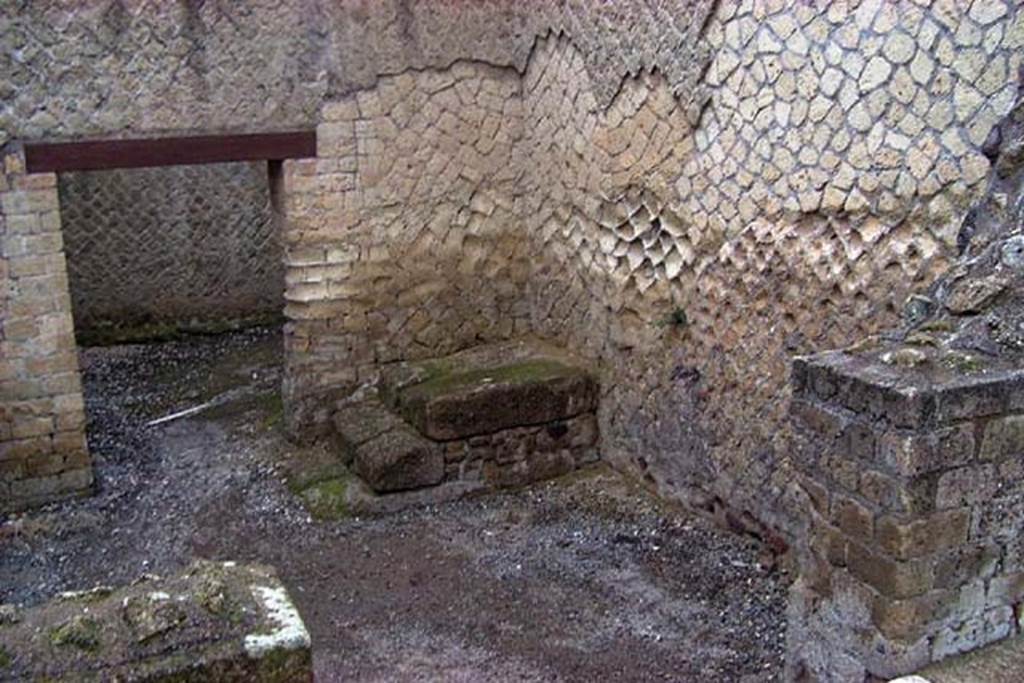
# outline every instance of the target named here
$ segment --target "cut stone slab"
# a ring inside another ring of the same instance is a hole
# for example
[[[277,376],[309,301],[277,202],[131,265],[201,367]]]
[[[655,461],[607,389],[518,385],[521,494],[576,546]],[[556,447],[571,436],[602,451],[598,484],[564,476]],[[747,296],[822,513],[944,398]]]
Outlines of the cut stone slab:
[[[64,594],[38,607],[14,612],[0,622],[0,680],[82,680],[224,682],[290,683],[313,681],[309,634],[288,595],[270,567],[198,561],[176,577],[165,579],[146,577],[123,589],[97,588],[89,591]]]
[[[383,400],[425,436],[438,441],[461,439],[517,427],[553,422],[596,410],[598,398],[598,384],[592,375],[574,359],[558,349],[535,342],[511,342],[503,344],[476,348],[446,358],[391,366],[382,372],[380,389]]]
[[[345,460],[350,463],[351,469],[377,493],[402,491],[436,485],[443,479],[445,470],[444,456],[438,445],[422,437],[399,417],[392,413],[374,396],[360,401],[341,404],[334,417],[334,426]]]

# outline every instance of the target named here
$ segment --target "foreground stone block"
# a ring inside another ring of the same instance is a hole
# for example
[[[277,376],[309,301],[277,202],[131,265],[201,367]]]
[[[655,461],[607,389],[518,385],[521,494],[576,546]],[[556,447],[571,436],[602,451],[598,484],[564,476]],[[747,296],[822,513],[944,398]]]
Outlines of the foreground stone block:
[[[554,349],[536,344],[517,342],[479,348],[443,359],[399,366],[382,373],[381,392],[389,404],[424,435],[438,441],[461,439],[508,429],[563,420],[597,409],[597,384],[588,372]]]
[[[1019,539],[1024,530],[1024,471],[1018,462],[1024,446],[1018,435],[1024,404],[1024,370],[998,360],[960,371],[938,363],[903,365],[893,362],[902,349],[881,349],[859,353],[831,352],[794,361],[792,413],[797,437],[792,455],[806,499],[806,533],[797,549],[801,575],[791,593],[789,623],[790,674],[818,680],[861,680],[867,675],[883,678],[914,672],[927,664],[995,642],[1019,630],[1018,612],[1024,589],[1019,577],[1024,565]]]
[[[0,619],[0,680],[85,680],[291,683],[313,681],[309,635],[287,593],[270,568],[200,561],[171,579],[145,578],[128,587],[115,590],[104,588],[65,594],[41,606],[23,611],[5,610]]]

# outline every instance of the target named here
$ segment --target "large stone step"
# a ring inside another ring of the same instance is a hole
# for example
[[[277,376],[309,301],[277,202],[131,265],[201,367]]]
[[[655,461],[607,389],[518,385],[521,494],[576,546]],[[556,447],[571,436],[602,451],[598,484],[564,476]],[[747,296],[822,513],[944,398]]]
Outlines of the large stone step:
[[[386,403],[425,436],[436,441],[449,441],[493,433],[504,430],[565,420],[597,410],[598,384],[591,374],[576,361],[560,350],[534,342],[512,342],[472,349],[443,359],[398,364],[382,371],[380,393]]]

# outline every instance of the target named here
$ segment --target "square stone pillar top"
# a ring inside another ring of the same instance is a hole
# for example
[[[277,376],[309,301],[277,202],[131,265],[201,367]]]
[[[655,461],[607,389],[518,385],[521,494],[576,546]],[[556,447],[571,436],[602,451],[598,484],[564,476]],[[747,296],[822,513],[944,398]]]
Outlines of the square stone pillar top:
[[[964,354],[923,346],[897,345],[862,351],[831,351],[795,358],[792,367],[792,383],[795,399],[810,399],[839,406],[864,416],[896,427],[913,429],[933,427],[983,417],[1021,411],[1024,407],[1024,360],[1015,358],[995,358],[971,355],[966,363]]]

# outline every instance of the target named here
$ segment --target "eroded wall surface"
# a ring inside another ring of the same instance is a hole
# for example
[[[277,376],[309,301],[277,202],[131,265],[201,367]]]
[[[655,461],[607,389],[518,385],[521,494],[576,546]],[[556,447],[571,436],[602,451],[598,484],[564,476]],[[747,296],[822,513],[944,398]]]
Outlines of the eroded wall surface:
[[[523,70],[537,35],[564,30],[578,36],[603,101],[611,98],[624,74],[657,64],[689,100],[694,94],[684,87],[706,62],[694,55],[711,0],[665,0],[648,4],[546,2],[434,0],[254,0],[239,5],[216,2],[121,0],[83,0],[76,2],[17,0],[0,8],[0,145],[11,139],[69,138],[177,131],[264,130],[314,125],[324,95],[338,96],[372,86],[380,75],[398,74],[411,69],[444,68],[463,58]]]
[[[786,494],[791,481],[784,424],[788,357],[793,353],[847,345],[896,320],[906,296],[930,283],[956,255],[963,215],[982,193],[991,165],[983,152],[993,127],[1016,99],[1023,21],[1016,4],[981,2],[719,3],[703,35],[715,56],[699,87],[711,96],[698,121],[684,121],[657,73],[626,80],[608,109],[592,105],[587,75],[580,67],[572,37],[540,46],[524,74],[527,150],[540,150],[524,168],[529,174],[521,213],[527,232],[549,259],[530,281],[536,330],[588,346],[613,369],[601,417],[606,456],[644,472],[666,494],[701,489],[690,502],[716,507],[706,494],[785,531],[792,524]]]
[[[246,163],[69,173],[59,175],[59,186],[62,222],[76,333],[79,343],[137,338],[183,330],[199,331],[278,318],[283,306],[283,262],[278,231],[271,214],[267,163]]]

